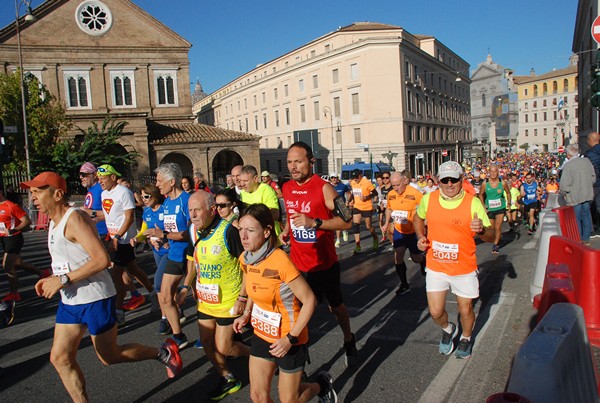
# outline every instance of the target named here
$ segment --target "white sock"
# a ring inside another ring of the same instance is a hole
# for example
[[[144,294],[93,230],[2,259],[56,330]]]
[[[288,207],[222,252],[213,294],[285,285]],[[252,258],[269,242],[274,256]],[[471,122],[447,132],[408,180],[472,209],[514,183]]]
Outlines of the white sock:
[[[471,340],[471,336],[467,337],[461,334],[460,340],[464,340],[462,339],[469,341]]]
[[[447,327],[442,329],[444,330],[443,331],[449,334],[453,333],[452,332],[452,324],[449,322]]]

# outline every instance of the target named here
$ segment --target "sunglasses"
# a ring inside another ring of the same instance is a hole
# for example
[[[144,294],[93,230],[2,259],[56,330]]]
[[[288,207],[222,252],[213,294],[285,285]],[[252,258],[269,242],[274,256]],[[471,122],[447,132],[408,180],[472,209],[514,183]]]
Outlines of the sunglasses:
[[[382,179],[390,179],[390,176],[382,176]]]
[[[446,184],[450,183],[455,184],[459,182],[460,180],[460,178],[456,178],[446,177],[447,178],[440,179],[440,182],[444,184]]]
[[[232,203],[217,203],[215,204],[217,208],[222,208],[220,209],[225,208],[231,206]]]
[[[98,167],[100,168],[97,168],[97,171],[101,173],[105,173],[109,172],[106,168],[102,167]]]
[[[93,173],[89,173],[79,172],[79,177],[85,177],[94,175]]]
[[[144,195],[141,195],[141,197],[143,200],[147,200],[151,198],[152,196],[148,194]]]

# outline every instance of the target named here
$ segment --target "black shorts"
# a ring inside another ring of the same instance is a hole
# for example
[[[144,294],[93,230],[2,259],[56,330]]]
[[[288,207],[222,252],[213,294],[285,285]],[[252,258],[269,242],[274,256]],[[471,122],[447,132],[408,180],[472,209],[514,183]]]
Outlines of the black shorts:
[[[197,314],[197,319],[200,320],[215,320],[218,326],[227,326],[232,325],[236,318],[235,317],[229,318],[225,318],[215,317],[211,315],[198,311]]]
[[[339,262],[336,262],[331,268],[312,272],[302,272],[302,274],[313,291],[319,302],[323,302],[324,297],[326,299],[330,307],[335,308],[339,306],[343,303],[343,299],[341,291],[340,271],[341,271]]]
[[[0,237],[0,241],[3,247],[4,253],[15,254],[19,254],[24,244],[24,238],[22,233],[10,236],[4,236]]]
[[[501,209],[492,211],[488,211],[488,218],[491,219],[495,219],[495,217],[499,215],[504,216],[505,212],[506,214],[506,209],[505,208]]]
[[[275,357],[270,353],[270,345],[272,344],[253,334],[251,341],[251,350],[250,354],[255,357],[261,358],[273,362],[277,364],[281,372],[290,373],[296,373],[304,370],[306,362],[309,362],[308,348],[306,344],[298,345],[293,345],[285,356],[281,358]]]
[[[416,233],[408,234],[403,234],[399,232],[394,228],[393,239],[393,247],[396,248],[404,247],[408,249],[412,255],[420,255],[424,253],[418,249],[417,242]]]
[[[362,218],[371,218],[373,215],[374,211],[372,210],[365,211],[354,208],[352,210],[352,214],[355,215],[360,214]]]
[[[118,266],[125,267],[131,262],[135,260],[135,254],[133,246],[129,244],[118,244],[116,251],[113,252],[110,257],[114,264]]]
[[[175,275],[183,275],[186,273],[186,269],[187,261],[180,262],[176,262],[169,259],[167,259],[167,261],[164,273],[166,274]]]
[[[527,214],[531,210],[538,211],[539,209],[539,201],[536,201],[536,202],[528,204],[524,204],[524,213]]]

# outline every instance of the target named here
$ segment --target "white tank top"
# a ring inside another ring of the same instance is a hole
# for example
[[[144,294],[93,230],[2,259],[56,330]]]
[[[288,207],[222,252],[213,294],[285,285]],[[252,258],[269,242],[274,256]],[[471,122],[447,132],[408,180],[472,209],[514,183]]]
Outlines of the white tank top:
[[[52,260],[52,267],[54,272],[66,271],[71,272],[78,269],[90,260],[90,256],[81,245],[70,241],[64,236],[66,225],[70,216],[76,209],[70,207],[57,225],[52,220],[49,225],[48,247]],[[114,296],[116,293],[111,277],[107,269],[104,270],[89,277],[67,286],[60,291],[62,302],[67,305],[76,305],[94,302]]]

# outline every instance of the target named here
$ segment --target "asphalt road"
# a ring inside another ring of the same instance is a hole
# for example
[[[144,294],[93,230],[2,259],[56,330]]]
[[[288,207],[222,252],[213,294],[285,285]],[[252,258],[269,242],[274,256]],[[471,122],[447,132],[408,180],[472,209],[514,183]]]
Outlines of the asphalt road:
[[[407,259],[411,292],[402,296],[395,296],[398,283],[388,242],[383,243],[377,251],[370,251],[371,239],[363,237],[363,254],[352,256],[352,244],[343,245],[338,251],[341,261],[344,298],[350,313],[352,326],[357,338],[360,357],[359,364],[351,368],[345,368],[341,331],[326,306],[320,305],[310,323],[310,355],[312,362],[306,368],[309,378],[323,369],[330,371],[341,402],[482,402],[491,394],[503,391],[509,376],[512,358],[531,329],[534,314],[528,294],[529,274],[536,250],[523,247],[532,240],[523,230],[520,239],[507,233],[500,254],[492,255],[490,244],[478,245],[481,296],[474,305],[477,314],[473,354],[469,360],[458,360],[453,356],[443,356],[438,353],[440,330],[428,316],[423,277],[417,265]],[[70,399],[49,360],[57,298],[49,301],[36,297],[33,288],[36,277],[20,271],[23,300],[17,304],[15,323],[11,326],[0,330],[0,364],[4,369],[0,382],[0,402],[64,402]],[[202,351],[189,347],[183,350],[184,369],[178,378],[169,381],[164,368],[156,361],[121,364],[105,368],[95,355],[90,339],[86,335],[79,351],[78,360],[86,377],[87,387],[91,401],[120,402],[207,401],[206,395],[219,379]],[[157,318],[151,315],[148,304],[127,316],[127,323],[119,332],[119,343],[136,342],[158,346],[165,338],[156,334]],[[49,267],[45,232],[27,233],[23,258],[41,267]],[[244,388],[222,401],[249,402],[247,359],[230,360],[231,369],[244,381]],[[151,253],[139,254],[139,264],[151,274],[154,269]],[[191,341],[199,335],[195,320],[190,318],[183,329]],[[451,296],[447,304],[451,318],[457,319],[457,306]],[[7,292],[4,272],[0,276],[0,291]],[[191,301],[187,301],[186,312],[190,317],[195,312]],[[277,397],[275,379],[273,396]]]

